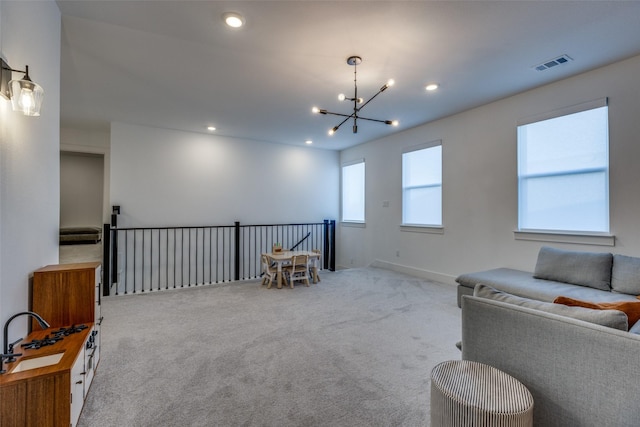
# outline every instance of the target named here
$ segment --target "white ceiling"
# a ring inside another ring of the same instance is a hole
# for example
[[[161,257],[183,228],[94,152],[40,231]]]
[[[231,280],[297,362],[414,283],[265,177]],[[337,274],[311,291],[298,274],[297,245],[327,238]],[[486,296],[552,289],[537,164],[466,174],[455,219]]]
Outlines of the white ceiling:
[[[195,1],[57,0],[62,14],[61,99],[61,125],[86,129],[107,129],[111,120],[207,134],[206,125],[215,125],[217,135],[298,145],[311,138],[314,148],[342,149],[391,134],[569,76],[640,54],[640,1],[267,1]],[[340,122],[340,118],[311,114],[312,105],[350,115],[353,107],[337,100],[337,93],[353,94],[353,68],[345,63],[350,55],[360,55],[364,61],[358,68],[358,94],[366,98],[374,94],[390,77],[397,83],[361,110],[364,117],[400,120],[400,127],[360,121],[357,135],[352,133],[349,121],[332,137],[326,131]],[[220,15],[229,11],[239,11],[246,19],[245,27],[233,30],[225,26]],[[565,53],[574,59],[570,63],[541,72],[531,67]],[[440,90],[429,94],[423,87],[430,82],[440,83]]]

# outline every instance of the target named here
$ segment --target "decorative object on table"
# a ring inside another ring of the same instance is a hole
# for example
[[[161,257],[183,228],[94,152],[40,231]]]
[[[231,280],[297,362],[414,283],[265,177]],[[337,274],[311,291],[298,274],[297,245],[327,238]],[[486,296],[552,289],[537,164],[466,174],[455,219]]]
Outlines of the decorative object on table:
[[[489,365],[467,360],[452,360],[439,363],[431,372],[431,425],[441,427],[464,427],[468,426],[487,427],[532,427],[534,402],[531,394],[527,388],[515,378]]]
[[[344,123],[351,118],[353,119],[353,124],[352,131],[356,134],[358,129],[357,124],[358,119],[383,123],[389,125],[398,126],[398,120],[384,120],[361,117],[359,114],[362,109],[378,95],[394,84],[393,79],[389,79],[388,82],[381,87],[378,92],[371,97],[365,102],[363,98],[358,97],[357,76],[357,66],[362,62],[362,58],[358,56],[351,56],[346,60],[347,64],[354,67],[354,97],[347,97],[343,94],[338,94],[338,99],[341,101],[353,101],[353,112],[350,114],[346,114],[331,112],[325,109],[321,109],[317,107],[312,107],[312,112],[325,115],[332,115],[345,117],[345,119],[329,131],[329,135],[333,135],[340,127]]]
[[[279,243],[275,243],[272,249],[273,253],[278,253],[282,252],[282,245]]]

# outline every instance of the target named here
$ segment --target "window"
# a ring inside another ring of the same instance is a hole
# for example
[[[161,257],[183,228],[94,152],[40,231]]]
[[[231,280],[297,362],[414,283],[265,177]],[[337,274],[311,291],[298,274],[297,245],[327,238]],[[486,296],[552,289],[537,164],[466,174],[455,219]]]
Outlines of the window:
[[[364,160],[360,160],[350,164],[343,165],[342,170],[342,221],[349,222],[365,222],[365,165]]]
[[[402,154],[402,196],[403,200],[402,215],[403,225],[412,225],[442,227],[442,148],[441,141],[436,141],[420,146],[411,148]]]
[[[609,232],[608,157],[608,108],[605,99],[571,108],[518,126],[518,158],[519,230],[540,230],[578,232]]]

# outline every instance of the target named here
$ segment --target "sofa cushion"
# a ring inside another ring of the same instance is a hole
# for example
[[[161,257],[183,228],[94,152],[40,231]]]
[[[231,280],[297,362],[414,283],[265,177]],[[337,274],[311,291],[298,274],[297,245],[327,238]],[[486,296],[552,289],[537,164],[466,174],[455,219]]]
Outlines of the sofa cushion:
[[[617,329],[624,331],[628,331],[628,324],[627,315],[621,311],[617,310],[596,310],[580,307],[572,307],[564,305],[538,301],[516,296],[505,292],[500,291],[480,283],[476,285],[474,292],[474,296],[495,300],[542,311],[563,316],[568,317]]]
[[[608,291],[611,289],[611,276],[613,257],[612,253],[599,253],[579,252],[562,250],[548,247],[542,247],[539,252],[534,273],[534,277],[542,279],[558,281]]]
[[[470,294],[477,283],[482,283],[502,291],[518,296],[552,303],[556,297],[561,295],[577,299],[600,302],[605,301],[619,301],[623,300],[636,301],[635,295],[616,293],[592,288],[554,281],[534,278],[532,273],[523,271],[505,268],[499,268],[478,272],[462,274],[455,279],[463,287],[470,288]]]
[[[611,284],[612,291],[622,293],[634,295],[640,295],[640,258],[626,256],[617,254],[613,256],[613,262]]]
[[[624,312],[628,318],[628,325],[629,329],[635,325],[638,320],[640,320],[640,301],[634,302],[629,301],[609,302],[603,302],[597,303],[579,300],[562,296],[554,299],[554,303],[568,306],[588,308],[598,310],[618,310]]]

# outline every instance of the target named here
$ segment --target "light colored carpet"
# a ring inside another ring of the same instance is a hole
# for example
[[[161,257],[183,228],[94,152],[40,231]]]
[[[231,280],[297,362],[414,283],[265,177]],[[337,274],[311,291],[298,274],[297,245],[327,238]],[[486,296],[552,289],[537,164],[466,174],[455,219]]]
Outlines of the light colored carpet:
[[[94,244],[67,244],[59,246],[59,263],[63,264],[81,262],[88,262],[97,261],[102,262],[102,243],[98,243]]]
[[[430,371],[439,362],[461,358],[455,343],[460,340],[460,310],[456,307],[456,288],[377,268],[362,268],[334,272],[322,271],[320,283],[307,287],[300,285],[293,289],[266,289],[254,281],[108,298],[104,299],[101,360],[79,423],[81,427],[122,426],[427,426],[429,417]]]

